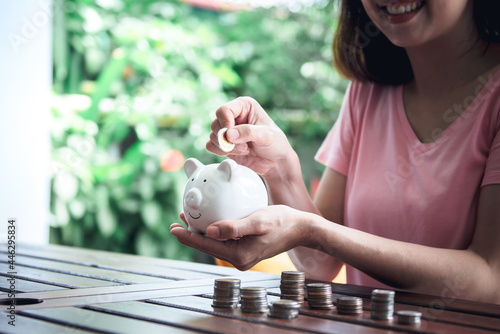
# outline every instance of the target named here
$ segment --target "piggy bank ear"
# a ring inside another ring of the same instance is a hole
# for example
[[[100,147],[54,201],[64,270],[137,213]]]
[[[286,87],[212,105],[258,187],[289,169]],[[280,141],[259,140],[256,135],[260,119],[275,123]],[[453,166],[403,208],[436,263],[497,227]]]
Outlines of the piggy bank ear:
[[[221,162],[217,168],[217,169],[221,171],[223,176],[223,180],[228,181],[228,183],[231,179],[231,177],[235,175],[235,172],[238,166],[236,162],[235,161],[230,159],[226,159]]]
[[[186,160],[184,164],[184,170],[188,178],[190,178],[196,170],[203,167],[204,166],[201,162],[194,158],[190,158]]]

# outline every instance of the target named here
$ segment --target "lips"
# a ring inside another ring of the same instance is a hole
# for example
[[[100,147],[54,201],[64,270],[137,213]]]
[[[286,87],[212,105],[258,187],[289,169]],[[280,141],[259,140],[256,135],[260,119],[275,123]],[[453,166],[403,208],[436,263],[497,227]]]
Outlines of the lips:
[[[404,4],[404,3],[396,5],[390,5],[384,6],[381,8],[391,15],[400,15],[410,13],[419,9],[424,5],[424,1],[419,1],[417,2],[413,2]]]
[[[394,24],[399,24],[407,22],[419,13],[426,3],[426,1],[397,1],[399,2],[391,1],[386,2],[378,5],[384,15],[389,23]]]
[[[384,11],[391,15],[401,15],[409,13],[416,11],[421,8],[424,4],[424,1],[414,1],[416,2],[411,2],[395,4],[391,4],[383,6],[381,6]]]

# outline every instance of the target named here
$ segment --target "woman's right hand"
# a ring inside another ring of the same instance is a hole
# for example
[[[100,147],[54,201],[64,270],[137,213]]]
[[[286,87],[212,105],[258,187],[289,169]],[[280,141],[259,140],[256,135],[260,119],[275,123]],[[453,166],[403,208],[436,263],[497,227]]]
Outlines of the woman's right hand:
[[[290,161],[297,160],[296,155],[283,132],[271,119],[257,101],[249,97],[240,97],[225,104],[216,111],[216,119],[212,122],[211,127],[212,132],[209,140],[206,146],[207,150],[218,155],[226,155],[238,163],[251,169],[265,178],[284,173],[283,168],[289,168]],[[235,144],[235,148],[231,152],[227,153],[221,150],[218,145],[217,134],[221,128],[228,128],[226,135],[227,140]]]

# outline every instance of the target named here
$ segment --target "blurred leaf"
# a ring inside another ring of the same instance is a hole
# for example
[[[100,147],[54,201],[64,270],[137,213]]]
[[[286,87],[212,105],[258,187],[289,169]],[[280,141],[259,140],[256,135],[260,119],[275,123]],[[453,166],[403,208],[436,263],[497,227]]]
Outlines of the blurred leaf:
[[[141,216],[144,221],[146,225],[149,229],[154,230],[157,225],[161,223],[161,216],[162,210],[157,202],[152,201],[148,201],[148,202],[143,203],[141,207]]]
[[[113,233],[117,227],[117,223],[116,218],[113,213],[110,209],[109,207],[103,207],[98,209],[97,214],[97,221],[99,230],[101,234],[105,237],[110,237]]]
[[[123,71],[127,64],[129,52],[127,48],[118,48],[114,50],[112,55],[102,72],[97,79],[95,92],[91,95],[92,105],[81,115],[86,119],[96,121],[98,114],[98,107],[99,103],[104,97],[108,97],[112,84],[119,79],[123,72]]]
[[[65,203],[58,199],[55,202],[54,210],[55,218],[54,224],[55,222],[56,226],[65,226],[69,223],[70,217],[69,219],[69,214]]]
[[[54,181],[54,190],[57,195],[59,199],[66,202],[72,200],[76,195],[78,191],[78,182],[76,178],[72,174],[65,172],[60,172],[55,176]]]
[[[119,142],[123,140],[128,134],[130,129],[129,125],[120,113],[116,112],[112,112],[103,116],[103,121],[102,121],[100,130],[97,138],[97,142],[100,146],[105,147],[109,146],[112,142]]]
[[[139,233],[135,241],[135,249],[138,255],[139,254],[145,256],[152,256],[154,257],[158,255],[158,249],[156,245],[156,242],[148,232],[144,230]]]
[[[65,27],[65,17],[63,7],[63,3],[59,2],[54,4],[53,9],[53,17],[54,21],[53,28],[53,56],[54,78],[53,77],[55,91],[61,93],[63,92],[64,80],[66,79],[68,72],[68,52],[69,46],[67,40],[67,35]]]
[[[141,177],[138,181],[138,191],[141,196],[143,199],[148,201],[152,200],[155,194],[155,191],[153,182],[152,178],[144,176],[145,177]]]
[[[76,199],[74,200],[73,200],[68,204],[69,210],[71,214],[74,219],[81,219],[84,215],[86,211],[86,207],[84,202],[80,200]]]

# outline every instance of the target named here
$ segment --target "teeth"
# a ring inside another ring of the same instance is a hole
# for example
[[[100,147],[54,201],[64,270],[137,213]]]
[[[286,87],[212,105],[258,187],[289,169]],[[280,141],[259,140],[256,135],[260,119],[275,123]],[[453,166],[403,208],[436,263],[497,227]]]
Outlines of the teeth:
[[[387,6],[386,9],[389,14],[394,15],[399,15],[411,12],[421,7],[422,2],[413,2],[413,3],[405,5],[393,6]]]

